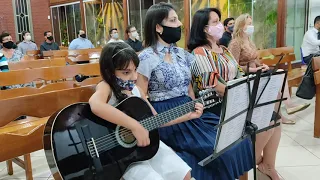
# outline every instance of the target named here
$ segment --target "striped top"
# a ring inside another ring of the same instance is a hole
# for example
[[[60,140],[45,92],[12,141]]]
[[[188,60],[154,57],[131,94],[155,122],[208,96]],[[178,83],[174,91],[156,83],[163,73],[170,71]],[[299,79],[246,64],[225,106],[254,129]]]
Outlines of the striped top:
[[[214,88],[217,84],[218,81],[225,84],[228,81],[236,79],[242,76],[242,70],[237,62],[232,55],[228,49],[223,46],[222,45],[223,53],[216,53],[206,49],[203,47],[199,47],[193,50],[193,54],[194,54],[196,58],[194,63],[192,64],[191,69],[193,80],[193,85],[196,93],[201,90],[209,88]]]
[[[5,56],[1,53],[0,54],[0,72],[8,72],[9,71],[8,62]]]

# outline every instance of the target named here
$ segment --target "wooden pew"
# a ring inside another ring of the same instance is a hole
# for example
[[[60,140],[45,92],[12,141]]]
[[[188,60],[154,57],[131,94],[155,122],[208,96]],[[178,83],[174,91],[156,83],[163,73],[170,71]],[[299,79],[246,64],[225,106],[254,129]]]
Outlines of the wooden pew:
[[[61,67],[49,67],[43,68],[29,69],[25,69],[17,71],[1,72],[0,75],[0,86],[6,86],[18,84],[23,84],[31,82],[39,79],[47,81],[51,81],[64,79],[73,77],[76,75],[80,74],[90,76],[96,76],[100,75],[99,63],[92,63],[94,64],[73,65]]]
[[[53,59],[46,59],[38,60],[22,61],[14,63],[9,63],[9,69],[10,71],[14,70],[31,69],[46,67],[59,66],[64,66],[66,65],[66,61],[65,58],[57,58]]]
[[[86,85],[92,84],[96,84],[101,80],[100,73],[99,64],[95,63],[95,64],[72,65],[68,66],[60,67],[38,68],[34,69],[26,69],[17,71],[1,72],[0,75],[0,86],[8,86],[18,84],[24,84],[32,82],[36,80],[41,80],[45,83],[39,88],[27,87],[15,89],[11,89],[5,90],[0,91],[0,99],[5,99],[14,97],[40,93],[62,89],[66,89]],[[74,80],[74,75],[80,74],[90,76],[97,76],[99,77],[89,78],[84,81],[79,83]],[[66,80],[71,78],[73,80]],[[53,82],[58,81],[60,82]],[[47,82],[50,81],[50,83]]]
[[[41,55],[40,50],[29,50],[31,51],[27,51],[25,56],[24,59],[27,60],[35,60],[40,59]]]
[[[26,180],[33,180],[30,153],[39,150],[43,148],[43,143],[42,139],[45,125],[50,115],[62,108],[73,103],[80,102],[87,102],[95,90],[95,85],[90,86],[80,87],[76,88],[56,91],[33,95],[18,97],[10,99],[1,100],[0,105],[2,112],[0,115],[0,161],[7,161],[7,168],[8,174],[12,175],[13,171],[12,162],[14,162],[26,170]],[[34,116],[38,118],[28,118],[23,120],[13,121],[18,117],[22,115]],[[24,160],[17,158],[15,158],[24,155]]]
[[[43,52],[43,56],[48,58],[65,57],[70,56],[75,57],[79,55],[87,55],[91,58],[99,58],[102,50],[101,48],[91,48],[93,49],[89,49],[73,50],[61,50],[45,51]]]
[[[0,92],[0,99],[8,99],[17,97],[22,96],[38,94],[47,92],[74,88],[79,87],[98,84],[102,79],[100,78],[102,77],[95,77],[91,78],[88,78],[81,82],[69,81],[64,81],[55,83],[47,84],[39,88],[33,88],[29,87],[12,89],[1,91]]]
[[[278,48],[274,48],[261,50],[258,51],[260,61],[269,66],[274,66],[279,60],[282,55],[285,57],[281,60],[280,64],[287,64],[288,76],[287,78],[288,82],[290,96],[292,93],[292,87],[298,87],[300,84],[302,80],[303,74],[304,76],[305,71],[304,69],[298,68],[293,69],[292,66],[292,61],[295,61],[296,59],[294,52],[294,48],[292,47],[282,47]]]
[[[316,87],[316,94],[315,111],[314,128],[314,137],[316,138],[320,138],[320,57],[315,57],[314,56],[313,61],[314,79]]]

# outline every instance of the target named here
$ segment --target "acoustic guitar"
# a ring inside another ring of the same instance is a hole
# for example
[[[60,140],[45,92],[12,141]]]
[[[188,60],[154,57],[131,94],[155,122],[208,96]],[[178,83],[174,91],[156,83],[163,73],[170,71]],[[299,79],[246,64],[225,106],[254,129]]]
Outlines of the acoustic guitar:
[[[202,97],[154,116],[148,104],[141,98],[132,96],[127,98],[117,105],[116,108],[140,122],[149,131],[150,145],[145,147],[137,147],[137,142],[130,130],[121,127],[102,119],[91,112],[90,104],[86,103],[78,103],[70,105],[52,115],[49,119],[46,125],[43,139],[45,152],[50,169],[55,179],[74,180],[72,179],[91,180],[120,180],[128,167],[133,163],[150,159],[157,153],[159,146],[159,135],[157,129],[167,123],[194,110],[195,103],[202,103],[206,109],[220,103],[220,99],[211,91],[202,92]]]

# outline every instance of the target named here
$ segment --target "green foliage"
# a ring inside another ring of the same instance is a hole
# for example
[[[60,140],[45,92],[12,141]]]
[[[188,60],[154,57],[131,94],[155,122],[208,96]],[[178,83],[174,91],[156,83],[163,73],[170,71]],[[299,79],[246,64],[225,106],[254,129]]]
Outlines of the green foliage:
[[[67,47],[69,45],[68,42],[69,44],[67,30],[67,26],[66,22],[60,22],[60,26],[61,38],[61,42],[63,46]]]

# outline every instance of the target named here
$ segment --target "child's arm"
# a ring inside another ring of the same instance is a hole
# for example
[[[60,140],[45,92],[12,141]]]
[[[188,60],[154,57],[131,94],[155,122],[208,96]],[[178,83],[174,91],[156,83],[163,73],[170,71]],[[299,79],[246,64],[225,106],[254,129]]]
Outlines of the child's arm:
[[[103,82],[102,82],[98,84],[96,88],[96,92],[92,95],[89,101],[90,106],[93,113],[101,118],[106,120],[112,123],[119,125],[128,129],[132,131],[133,134],[136,138],[138,142],[138,146],[146,146],[150,144],[149,136],[149,132],[137,121],[119,110],[108,104],[107,103],[110,98],[111,92],[112,92],[110,87],[107,83]]]
[[[204,108],[202,104],[198,103],[196,103],[195,107],[195,111],[193,112],[191,112],[178,118],[167,123],[161,126],[164,127],[169,126],[183,122],[193,119],[199,118],[202,114],[203,112],[203,108]],[[146,96],[142,90],[137,86],[140,92],[141,96],[141,98],[145,100],[150,107],[154,115],[158,114],[157,113],[156,111],[147,99]]]

